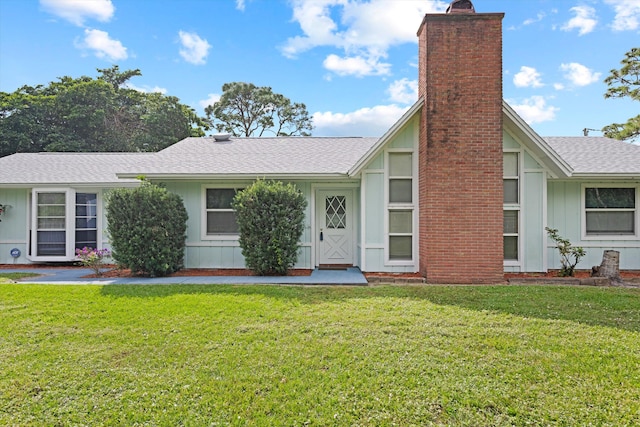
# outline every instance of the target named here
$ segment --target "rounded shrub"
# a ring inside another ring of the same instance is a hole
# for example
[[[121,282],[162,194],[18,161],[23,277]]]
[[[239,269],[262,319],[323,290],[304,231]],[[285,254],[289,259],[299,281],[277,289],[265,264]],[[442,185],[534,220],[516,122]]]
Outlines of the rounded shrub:
[[[303,233],[304,221],[304,213],[307,203],[303,194],[292,184],[285,184],[281,182],[258,180],[250,186],[236,194],[232,206],[235,210],[240,235],[239,241],[245,261],[247,267],[259,275],[286,275],[289,269],[295,265],[298,255],[298,243]]]
[[[131,269],[135,273],[154,277],[167,275],[179,270],[183,267],[186,232],[186,224],[188,216],[181,197],[144,180],[140,187],[132,189],[114,189],[107,197],[106,212],[113,259],[122,267]]]

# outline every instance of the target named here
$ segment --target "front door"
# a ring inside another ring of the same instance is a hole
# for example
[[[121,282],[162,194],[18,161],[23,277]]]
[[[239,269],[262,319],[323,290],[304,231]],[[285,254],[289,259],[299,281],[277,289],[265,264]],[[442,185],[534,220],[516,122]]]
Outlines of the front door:
[[[354,229],[353,218],[353,190],[339,190],[335,191],[319,190],[316,197],[316,221],[318,265],[353,265],[353,233]]]

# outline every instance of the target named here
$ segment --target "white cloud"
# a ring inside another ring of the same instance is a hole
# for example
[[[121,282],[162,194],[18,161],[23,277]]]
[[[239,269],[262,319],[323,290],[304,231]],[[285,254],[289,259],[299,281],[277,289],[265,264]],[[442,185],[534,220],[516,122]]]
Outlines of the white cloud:
[[[561,83],[554,83],[553,88],[559,91],[560,91],[565,89],[565,85]]]
[[[580,37],[593,31],[598,22],[596,18],[596,12],[594,8],[589,6],[577,6],[569,9],[577,15],[569,20],[561,29],[565,31],[570,31],[578,28]]]
[[[542,21],[546,16],[547,15],[543,12],[539,12],[536,17],[537,18],[531,18],[524,21],[523,24],[524,26],[530,25],[534,23]]]
[[[326,69],[340,76],[353,75],[357,77],[360,77],[372,75],[389,75],[391,64],[380,62],[380,58],[374,57],[365,58],[360,56],[342,58],[334,54],[331,54],[324,60],[323,64]]]
[[[534,96],[524,100],[519,104],[509,101],[509,103],[516,112],[529,124],[541,123],[554,120],[556,112],[560,110],[556,107],[547,105],[546,100],[541,96]]]
[[[566,72],[565,73],[564,77],[576,86],[585,86],[599,81],[601,74],[594,71],[581,64],[577,63],[570,63],[566,64],[562,63],[560,67],[561,70]]]
[[[182,31],[179,31],[179,36],[182,47],[179,52],[183,59],[188,62],[195,65],[201,65],[206,63],[206,58],[211,47],[207,40],[202,38],[195,33],[191,33]]]
[[[114,13],[115,9],[111,0],[40,0],[40,3],[44,10],[52,14],[60,17],[78,26],[83,26],[86,19],[95,19],[102,22],[106,22],[110,20]]]
[[[391,84],[387,90],[390,96],[390,100],[393,102],[405,104],[413,104],[418,98],[418,80],[410,80],[404,77],[403,79],[395,81]]]
[[[541,80],[541,74],[534,68],[526,66],[522,66],[519,72],[514,75],[513,81],[516,87],[531,87],[538,88],[544,86]]]
[[[241,10],[239,11],[244,11],[245,9],[245,0],[236,0],[236,9]]]
[[[299,24],[303,35],[289,38],[281,50],[285,56],[292,58],[308,50],[321,46],[329,46],[343,51],[343,58],[365,58],[364,63],[376,64],[380,58],[386,58],[389,47],[405,43],[417,43],[416,31],[426,12],[443,12],[448,3],[440,0],[406,1],[369,0],[293,0],[293,20]],[[324,61],[326,65],[335,66],[337,70],[345,70],[338,63],[339,55],[333,54]],[[367,68],[359,68],[375,75],[383,74],[379,66],[371,66]]]
[[[126,88],[138,91],[138,92],[147,93],[158,93],[165,94],[169,91],[165,88],[163,88],[156,86],[152,87],[146,86],[139,87],[129,82],[128,81],[125,85]]]
[[[200,100],[198,103],[203,109],[219,101],[221,96],[220,94],[208,94],[208,98],[203,100]]]
[[[605,0],[605,2],[613,7],[616,13],[613,23],[611,25],[614,31],[636,30],[640,28],[640,0]]]
[[[404,113],[410,107],[400,107],[396,105],[382,105],[369,108],[364,108],[348,113],[319,112],[313,113],[314,135],[321,136],[382,136]]]
[[[87,28],[85,31],[85,37],[82,43],[76,43],[76,46],[80,48],[93,50],[95,55],[99,58],[107,59],[113,61],[123,60],[128,58],[127,48],[123,46],[121,42],[117,40],[111,39],[108,33],[100,30]]]

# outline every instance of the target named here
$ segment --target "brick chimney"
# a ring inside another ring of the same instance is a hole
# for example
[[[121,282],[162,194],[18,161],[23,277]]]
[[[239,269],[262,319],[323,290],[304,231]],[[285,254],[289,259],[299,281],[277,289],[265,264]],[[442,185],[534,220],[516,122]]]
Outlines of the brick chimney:
[[[425,99],[421,120],[419,155],[420,226],[420,270],[428,283],[498,283],[504,281],[503,252],[503,178],[502,155],[502,25],[503,13],[476,13],[470,0],[457,0],[452,2],[446,14],[426,14],[418,32],[419,42],[419,96]]]

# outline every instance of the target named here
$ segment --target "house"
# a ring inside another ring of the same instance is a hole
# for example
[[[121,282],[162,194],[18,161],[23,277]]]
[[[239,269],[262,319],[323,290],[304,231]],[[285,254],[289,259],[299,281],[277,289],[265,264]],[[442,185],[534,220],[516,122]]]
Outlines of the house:
[[[619,250],[621,269],[640,269],[640,146],[604,138],[584,137],[541,138],[502,98],[502,13],[475,13],[470,1],[457,1],[446,14],[426,14],[419,30],[419,99],[381,138],[328,138],[306,137],[254,138],[187,138],[157,153],[56,153],[16,154],[0,159],[0,203],[12,206],[0,219],[0,264],[73,261],[76,246],[109,247],[103,197],[111,188],[137,186],[140,174],[182,196],[189,215],[185,259],[187,268],[244,268],[231,201],[233,194],[261,177],[294,183],[304,194],[308,203],[297,268],[310,269],[326,264],[353,264],[366,272],[419,273],[432,283],[501,283],[505,272],[541,272],[561,267],[556,248],[547,237],[545,227],[557,228],[562,236],[588,251],[578,269],[600,264],[603,249]]]

